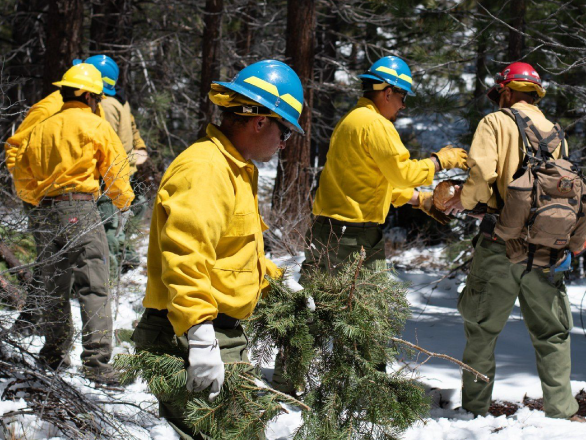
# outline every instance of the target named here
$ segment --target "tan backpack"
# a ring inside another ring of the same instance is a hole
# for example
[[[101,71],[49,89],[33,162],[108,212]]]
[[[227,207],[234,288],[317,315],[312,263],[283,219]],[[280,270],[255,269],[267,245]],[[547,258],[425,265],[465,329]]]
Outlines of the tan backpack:
[[[535,266],[542,268],[552,268],[565,257],[565,250],[576,252],[581,251],[586,240],[586,187],[579,167],[569,160],[567,145],[562,128],[557,123],[550,132],[542,132],[532,123],[531,119],[516,109],[509,108],[500,110],[514,119],[519,129],[524,150],[524,158],[522,164],[508,187],[507,199],[501,212],[495,230],[495,234],[507,241],[507,255],[513,263],[527,263],[527,272]],[[554,159],[552,154],[558,147],[563,149],[560,159]]]

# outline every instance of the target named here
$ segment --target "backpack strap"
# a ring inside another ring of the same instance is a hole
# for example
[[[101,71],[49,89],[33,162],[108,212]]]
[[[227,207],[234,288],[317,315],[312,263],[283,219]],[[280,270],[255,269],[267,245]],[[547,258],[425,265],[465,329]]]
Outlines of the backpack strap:
[[[513,108],[509,108],[500,110],[512,117],[515,121],[521,136],[525,154],[523,162],[523,167],[525,167],[527,162],[529,158],[535,158],[535,153],[533,148],[528,140],[526,133],[526,128],[528,128],[527,121],[531,120],[528,118],[523,118],[519,111]]]
[[[529,243],[528,246],[528,255],[527,266],[524,272],[523,273],[522,277],[528,273],[531,272],[533,266],[533,262],[535,257],[536,250],[537,248],[535,244]]]
[[[555,272],[554,267],[556,265],[559,253],[559,249],[551,249],[550,253],[549,268],[549,276],[550,282],[554,283],[553,282]]]

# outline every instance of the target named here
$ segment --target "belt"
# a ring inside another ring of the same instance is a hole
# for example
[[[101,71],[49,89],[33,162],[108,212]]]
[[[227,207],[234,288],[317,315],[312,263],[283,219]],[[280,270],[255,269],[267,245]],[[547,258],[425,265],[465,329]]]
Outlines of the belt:
[[[376,222],[352,222],[342,221],[328,217],[322,216],[316,216],[316,223],[325,224],[337,225],[349,227],[357,227],[362,228],[373,227],[377,227],[381,225]]]
[[[50,197],[45,197],[39,204],[49,204],[60,201],[93,201],[95,197],[91,194],[83,193],[67,193],[62,195]]]
[[[217,318],[212,321],[214,328],[223,329],[233,329],[237,328],[240,324],[240,320],[231,317],[227,315],[222,313],[218,313]],[[146,311],[148,314],[153,315],[164,318],[166,318],[168,314],[168,310],[159,310],[152,308],[147,308]]]

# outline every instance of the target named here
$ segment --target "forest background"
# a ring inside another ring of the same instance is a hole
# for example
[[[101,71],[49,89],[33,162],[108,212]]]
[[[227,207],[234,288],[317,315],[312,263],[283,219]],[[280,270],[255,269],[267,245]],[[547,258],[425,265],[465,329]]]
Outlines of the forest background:
[[[275,58],[290,64],[303,80],[306,104],[300,121],[307,134],[304,138],[295,134],[281,154],[272,199],[271,225],[299,235],[305,229],[318,174],[327,154],[329,138],[337,120],[354,105],[361,87],[357,76],[383,55],[397,55],[406,60],[413,70],[416,97],[410,98],[396,125],[413,158],[423,157],[449,143],[467,147],[479,119],[496,108],[483,95],[495,75],[509,62],[520,60],[533,64],[543,77],[548,93],[540,105],[546,115],[563,124],[575,159],[581,160],[585,144],[586,97],[586,0],[480,0],[412,2],[408,0],[269,0],[0,0],[0,61],[2,69],[0,97],[0,141],[5,141],[24,117],[29,107],[55,89],[50,83],[59,80],[74,59],[104,53],[115,59],[121,68],[119,83],[125,90],[155,165],[161,172],[172,159],[205,133],[206,124],[218,117],[207,96],[211,80],[227,80],[246,65],[262,59]],[[391,226],[406,226],[422,213],[409,208],[392,211]],[[3,166],[3,203],[17,202]]]

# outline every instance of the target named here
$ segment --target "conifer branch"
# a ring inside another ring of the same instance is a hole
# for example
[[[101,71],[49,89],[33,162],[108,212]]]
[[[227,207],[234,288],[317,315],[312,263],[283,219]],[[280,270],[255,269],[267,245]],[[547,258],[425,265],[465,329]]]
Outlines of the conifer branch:
[[[461,367],[462,369],[467,371],[473,374],[478,378],[488,383],[490,382],[490,379],[485,375],[479,372],[468,365],[448,355],[432,352],[425,349],[412,343],[395,337],[390,337],[393,341],[410,347],[426,354],[431,357],[434,357],[444,359],[454,363]]]
[[[311,408],[293,397],[269,387],[263,388],[259,387],[254,380],[247,377],[243,375],[239,375],[239,377],[255,385],[257,390],[262,391],[268,391],[294,403],[295,405],[300,407],[307,411],[311,411]]]
[[[362,265],[366,257],[366,253],[364,249],[364,247],[361,247],[360,255],[354,277],[349,294],[348,301],[348,306],[350,311],[352,311],[352,302],[354,293],[356,286],[357,281],[362,267]]]

